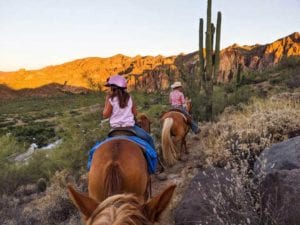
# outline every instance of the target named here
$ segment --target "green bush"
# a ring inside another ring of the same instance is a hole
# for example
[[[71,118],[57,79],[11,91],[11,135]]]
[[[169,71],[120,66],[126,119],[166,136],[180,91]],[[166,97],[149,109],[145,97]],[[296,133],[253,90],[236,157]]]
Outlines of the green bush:
[[[53,124],[47,123],[48,122],[44,122],[40,123],[32,123],[28,125],[23,126],[13,127],[9,131],[16,137],[19,142],[25,142],[29,144],[34,143],[36,143],[39,147],[44,146],[50,143],[54,140],[57,139]]]
[[[277,66],[277,69],[281,70],[282,69],[291,68],[295,68],[295,67],[300,65],[300,57],[298,56],[291,56],[289,57],[283,57],[280,61]]]
[[[23,146],[20,144],[14,136],[8,134],[6,135],[0,136],[0,150],[1,148],[0,155],[0,162],[1,164],[7,162],[9,156],[15,155],[15,154],[23,151],[21,150]]]

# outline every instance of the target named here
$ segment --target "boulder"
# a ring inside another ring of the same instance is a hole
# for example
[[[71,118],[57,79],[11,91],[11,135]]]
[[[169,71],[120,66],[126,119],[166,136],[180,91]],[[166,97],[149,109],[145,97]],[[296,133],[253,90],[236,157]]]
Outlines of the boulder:
[[[246,197],[246,192],[233,171],[220,168],[210,168],[199,172],[192,180],[187,189],[181,201],[175,210],[175,225],[199,225],[204,224],[208,225],[225,224],[257,224],[254,218],[256,213],[250,202],[249,203]]]
[[[298,136],[288,140],[274,145],[270,148],[263,151],[255,163],[254,168],[255,174],[260,175],[264,175],[268,174],[273,173],[280,170],[287,170],[300,169],[300,136]]]
[[[261,207],[263,214],[264,224],[271,224],[284,225],[299,225],[300,223],[300,169],[294,169],[292,170],[280,170],[273,173],[270,173],[265,176],[260,186],[262,204]]]
[[[261,203],[261,210],[263,213],[264,224],[271,224],[288,225],[296,225],[300,224],[300,149],[300,136],[298,136],[281,143],[273,145],[270,149],[264,150],[258,159],[255,164],[255,173],[258,178]]]

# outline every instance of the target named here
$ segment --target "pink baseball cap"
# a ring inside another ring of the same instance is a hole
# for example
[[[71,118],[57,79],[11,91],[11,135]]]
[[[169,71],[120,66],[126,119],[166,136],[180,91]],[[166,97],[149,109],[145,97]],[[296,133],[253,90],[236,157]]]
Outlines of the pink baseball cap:
[[[107,87],[114,85],[112,86],[116,86],[122,88],[127,88],[127,82],[125,78],[119,75],[114,75],[112,76],[107,79],[107,84],[106,82],[105,86],[109,86]]]

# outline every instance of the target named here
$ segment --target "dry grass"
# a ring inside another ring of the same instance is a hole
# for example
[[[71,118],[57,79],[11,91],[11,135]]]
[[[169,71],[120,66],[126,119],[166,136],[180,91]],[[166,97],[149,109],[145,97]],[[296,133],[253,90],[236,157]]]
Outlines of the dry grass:
[[[204,147],[205,145],[204,152],[207,157],[207,161],[209,165],[225,165],[234,152],[245,152],[259,153],[264,149],[274,143],[288,139],[290,133],[300,129],[300,99],[299,95],[293,94],[282,94],[266,100],[258,99],[253,99],[249,105],[245,105],[241,104],[237,107],[228,107],[225,111],[219,118],[218,123],[207,123],[202,126],[202,140]],[[239,111],[235,109],[239,107]]]
[[[253,99],[249,105],[240,105],[234,108],[232,107],[226,109],[224,113],[220,116],[218,123],[207,123],[202,126],[201,142],[204,147],[203,152],[206,157],[206,167],[216,166],[225,168],[229,170],[231,174],[230,183],[219,191],[213,188],[206,193],[211,196],[208,203],[214,208],[214,214],[218,218],[219,224],[260,224],[277,225],[276,220],[267,213],[261,211],[261,198],[259,190],[259,184],[254,179],[252,172],[254,162],[261,151],[275,143],[280,142],[289,138],[290,134],[300,130],[300,97],[299,93],[293,94],[285,93],[266,100],[258,99]],[[213,180],[221,187],[222,182],[219,178],[220,174],[216,174]],[[231,213],[234,213],[236,219],[232,218]],[[233,208],[229,210],[228,205],[229,203]]]

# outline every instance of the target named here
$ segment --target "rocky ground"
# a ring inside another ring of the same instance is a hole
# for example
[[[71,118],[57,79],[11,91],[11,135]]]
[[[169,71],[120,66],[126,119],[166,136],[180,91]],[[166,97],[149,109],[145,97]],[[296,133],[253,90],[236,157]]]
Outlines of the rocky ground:
[[[169,168],[165,168],[164,172],[160,174],[153,176],[152,180],[152,184],[153,196],[161,192],[165,188],[169,185],[176,184],[177,186],[171,202],[168,208],[164,213],[161,218],[160,224],[169,225],[174,224],[174,209],[181,199],[184,192],[188,185],[190,181],[197,173],[199,168],[203,166],[205,162],[204,156],[202,150],[203,149],[200,140],[200,135],[190,134],[187,138],[187,146],[190,154],[183,156],[183,161],[178,161],[173,167]]]

